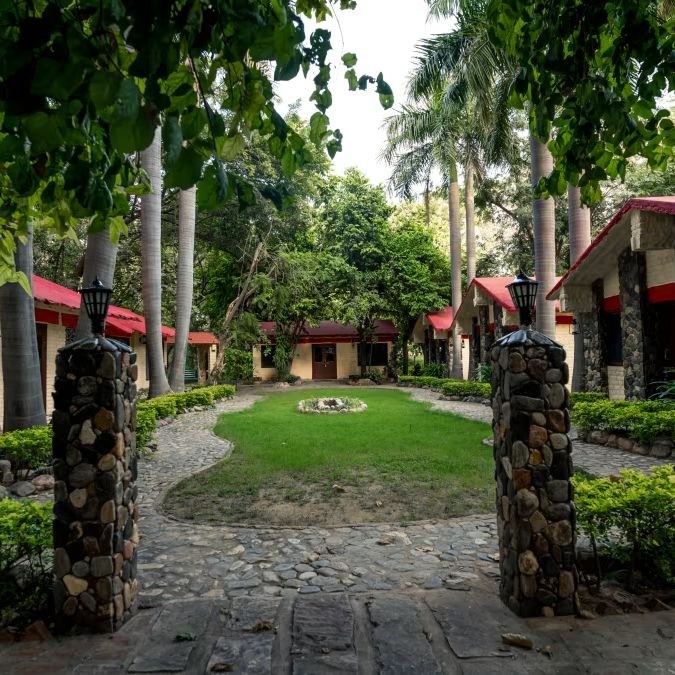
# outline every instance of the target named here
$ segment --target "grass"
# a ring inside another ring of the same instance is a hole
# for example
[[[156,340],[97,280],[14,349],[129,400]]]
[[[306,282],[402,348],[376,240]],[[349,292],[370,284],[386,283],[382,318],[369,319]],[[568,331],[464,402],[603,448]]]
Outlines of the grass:
[[[316,389],[271,394],[246,411],[221,416],[214,432],[236,444],[232,456],[203,473],[183,481],[170,492],[163,506],[167,512],[194,521],[291,525],[333,525],[341,523],[402,521],[448,517],[493,510],[493,468],[492,451],[480,442],[492,432],[488,425],[430,409],[430,404],[412,401],[408,392],[373,388],[349,392],[367,402],[368,410],[357,414],[313,415],[297,413],[296,406],[302,398],[345,395],[345,390]]]

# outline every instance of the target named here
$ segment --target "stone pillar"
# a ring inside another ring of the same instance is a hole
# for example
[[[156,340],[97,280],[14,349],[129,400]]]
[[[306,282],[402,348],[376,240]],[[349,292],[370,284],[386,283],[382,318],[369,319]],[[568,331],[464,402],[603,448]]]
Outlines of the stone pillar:
[[[127,345],[98,336],[62,348],[56,357],[55,408],[52,419],[55,486],[54,491],[54,567],[55,579],[54,592],[56,623],[64,631],[76,626],[80,630],[110,632],[118,629],[134,612],[138,590],[137,571],[137,546],[139,541],[137,495],[137,461],[135,436],[136,416],[135,408],[137,371],[136,356]]]
[[[468,379],[473,379],[479,362],[478,362],[480,351],[480,337],[478,334],[478,319],[473,316],[469,343],[469,358]]]
[[[582,390],[607,393],[608,389],[604,327],[602,319],[602,304],[604,296],[603,282],[601,278],[592,284],[592,308],[590,312],[579,312],[579,328],[583,339],[584,359],[584,368]]]
[[[573,501],[571,446],[568,434],[570,426],[568,393],[565,387],[569,376],[564,349],[544,335],[530,330],[519,330],[499,340],[492,349],[494,455],[496,467],[496,499],[501,576],[500,596],[510,609],[520,616],[565,615],[574,613],[578,576],[575,561],[575,509]]]
[[[629,246],[618,256],[619,295],[620,300],[622,343],[624,358],[624,388],[626,400],[645,400],[647,384],[656,379],[658,374],[654,367],[655,361],[651,343],[654,338],[647,295],[646,258],[644,253],[633,252]]]
[[[495,327],[494,335],[496,340],[503,337],[505,332],[503,322],[503,308],[498,302],[493,302],[493,312]]]
[[[488,333],[489,319],[489,309],[487,305],[480,305],[478,308],[479,318],[480,340],[480,351],[479,364],[487,364],[489,360],[490,337]]]

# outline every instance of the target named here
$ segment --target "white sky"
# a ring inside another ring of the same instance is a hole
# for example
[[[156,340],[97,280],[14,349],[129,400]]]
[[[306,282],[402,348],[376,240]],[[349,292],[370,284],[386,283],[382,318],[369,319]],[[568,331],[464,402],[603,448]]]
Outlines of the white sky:
[[[386,116],[405,101],[405,88],[408,75],[412,67],[416,44],[422,38],[444,30],[440,24],[427,23],[427,5],[425,0],[358,0],[356,9],[337,13],[338,22],[334,19],[322,26],[332,32],[330,62],[335,66],[332,72],[330,87],[334,101],[328,112],[332,129],[339,128],[343,134],[343,150],[334,158],[334,170],[341,174],[347,167],[356,166],[375,183],[386,183],[389,177],[389,168],[378,157],[383,147],[385,138],[381,125]],[[357,76],[367,74],[376,77],[380,71],[393,90],[395,99],[394,108],[386,112],[381,106],[372,84],[368,91],[349,92],[340,56],[346,52],[356,52],[358,59],[355,69]],[[306,81],[301,72],[293,81],[276,83],[275,88],[282,101],[279,108],[282,113],[298,98],[302,99],[301,113],[307,120],[316,110],[308,100],[313,90],[316,71],[310,72]],[[306,30],[308,37],[313,27],[306,24]]]

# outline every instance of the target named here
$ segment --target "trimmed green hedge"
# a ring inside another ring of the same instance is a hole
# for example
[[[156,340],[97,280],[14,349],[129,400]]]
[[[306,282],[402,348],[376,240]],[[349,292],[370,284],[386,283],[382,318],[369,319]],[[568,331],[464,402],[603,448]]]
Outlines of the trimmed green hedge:
[[[10,460],[13,472],[32,469],[49,464],[52,458],[52,435],[50,426],[39,426],[26,429],[8,432],[0,435],[0,458]]]
[[[137,409],[136,422],[136,444],[137,448],[142,449],[152,437],[156,429],[157,418],[157,411],[153,408],[139,408]]]
[[[478,397],[488,399],[491,397],[491,384],[482,382],[458,380],[450,380],[443,384],[441,390],[444,396],[448,396],[469,397],[467,396]]]
[[[585,432],[593,430],[605,430],[609,432],[624,434],[640,442],[651,442],[654,438],[662,436],[669,437],[675,441],[675,404],[667,402],[653,401],[618,401],[600,400],[592,402],[580,402],[575,404],[572,413],[572,419],[575,425]]]
[[[458,396],[463,397],[472,396],[484,398],[491,398],[491,385],[487,383],[475,381],[456,380],[445,378],[441,378],[426,376],[400,376],[399,383],[405,385],[423,387],[429,388],[441,391],[445,396]]]
[[[584,402],[594,402],[599,401],[608,400],[607,394],[600,392],[571,392],[570,395],[571,403],[574,404]]]

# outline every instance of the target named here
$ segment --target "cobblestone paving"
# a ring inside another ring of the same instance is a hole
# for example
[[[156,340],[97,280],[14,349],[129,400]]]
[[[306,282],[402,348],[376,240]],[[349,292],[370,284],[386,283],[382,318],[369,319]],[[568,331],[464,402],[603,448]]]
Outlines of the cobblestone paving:
[[[259,400],[259,389],[247,388],[232,400],[220,404],[215,409],[184,415],[157,431],[158,452],[139,463],[142,544],[138,553],[143,603],[177,599],[234,597],[242,595],[262,595],[273,596],[347,591],[356,592],[396,589],[464,588],[480,578],[494,578],[498,575],[496,526],[493,513],[439,521],[409,524],[373,524],[332,528],[309,527],[303,528],[240,527],[200,525],[168,518],[161,513],[162,496],[172,484],[210,466],[230,453],[232,446],[211,431],[221,413],[241,411]],[[595,475],[616,473],[625,466],[646,469],[660,461],[578,441],[575,445],[575,466]],[[439,400],[437,393],[422,389],[408,389],[413,399],[432,403],[433,408],[488,422],[492,414],[488,405]]]

